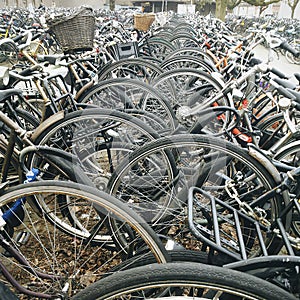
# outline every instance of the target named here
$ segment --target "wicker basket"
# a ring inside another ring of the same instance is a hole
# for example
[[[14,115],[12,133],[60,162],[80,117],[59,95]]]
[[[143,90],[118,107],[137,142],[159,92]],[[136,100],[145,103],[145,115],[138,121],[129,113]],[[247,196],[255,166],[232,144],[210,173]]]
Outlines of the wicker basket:
[[[59,45],[64,52],[82,51],[89,50],[93,50],[93,42],[95,34],[95,18],[93,13],[93,9],[88,7],[84,7],[77,12],[69,16],[59,17],[55,18],[48,22],[49,29],[54,35]]]
[[[138,14],[134,15],[134,28],[138,30],[144,31],[148,31],[153,22],[154,22],[155,18],[155,14],[149,13],[147,14]]]

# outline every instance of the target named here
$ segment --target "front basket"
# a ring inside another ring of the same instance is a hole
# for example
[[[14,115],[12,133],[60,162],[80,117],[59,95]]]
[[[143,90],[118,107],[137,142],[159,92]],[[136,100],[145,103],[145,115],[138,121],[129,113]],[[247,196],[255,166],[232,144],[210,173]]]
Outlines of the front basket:
[[[85,7],[72,15],[52,20],[48,24],[50,31],[54,34],[59,45],[64,52],[80,51],[91,50],[93,49],[93,42],[95,34],[95,19],[92,8],[87,8]]]
[[[138,14],[134,15],[134,28],[138,30],[144,31],[148,31],[153,22],[154,22],[155,18],[155,14],[151,13],[147,14]]]

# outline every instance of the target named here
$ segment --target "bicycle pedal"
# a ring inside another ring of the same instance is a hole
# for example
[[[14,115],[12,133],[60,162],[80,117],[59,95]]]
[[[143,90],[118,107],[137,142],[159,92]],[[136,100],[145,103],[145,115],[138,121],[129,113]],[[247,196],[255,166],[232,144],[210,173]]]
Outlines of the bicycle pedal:
[[[26,231],[24,231],[17,233],[17,234],[15,238],[16,243],[20,245],[24,245],[28,242],[30,235],[30,233]]]

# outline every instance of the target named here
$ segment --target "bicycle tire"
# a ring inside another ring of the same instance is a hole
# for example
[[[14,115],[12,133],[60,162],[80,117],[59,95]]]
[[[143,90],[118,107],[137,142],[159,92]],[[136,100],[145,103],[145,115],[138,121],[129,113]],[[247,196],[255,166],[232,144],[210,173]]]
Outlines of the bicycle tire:
[[[143,80],[141,81],[149,82],[158,75],[163,73],[163,70],[156,64],[150,61],[144,59],[138,58],[128,58],[124,59],[121,59],[117,61],[110,64],[105,65],[104,67],[99,70],[98,77],[98,81],[100,84],[102,80],[108,79],[114,76],[121,77],[128,77],[128,75],[133,76],[133,78]]]
[[[145,110],[155,114],[161,118],[171,129],[175,129],[176,117],[168,102],[161,93],[150,85],[140,81],[126,78],[116,78],[114,79],[109,79],[95,85],[84,94],[77,100],[80,103],[88,103],[96,105],[101,108],[116,109],[124,110],[133,108]]]
[[[15,111],[19,119],[20,118],[21,118],[21,122],[25,122],[23,128],[24,128],[29,131],[32,130],[33,130],[38,127],[40,123],[38,119],[29,112],[23,109],[17,108],[16,107]]]
[[[198,58],[207,60],[211,63],[213,64],[213,60],[211,58],[203,49],[192,47],[183,47],[185,48],[177,49],[171,53],[166,57],[166,61],[167,60],[173,57],[178,57],[182,55],[190,55],[198,57]]]
[[[166,58],[160,65],[160,67],[164,70],[177,69],[181,67],[184,68],[190,68],[199,69],[205,71],[209,73],[213,72],[217,72],[217,70],[214,65],[210,63],[210,61],[205,60],[192,55],[178,55],[180,56],[175,56],[170,58]]]
[[[4,40],[3,38],[0,44],[0,62],[3,63],[7,64],[11,66],[15,65],[18,61],[18,54],[19,52],[16,44],[9,38],[5,38]]]
[[[150,111],[138,109],[127,109],[129,110],[125,110],[125,112],[139,119],[151,127],[161,136],[163,136],[171,134],[172,130],[173,129],[169,127],[165,121],[155,114],[150,112]]]
[[[285,56],[288,62],[290,63],[299,65],[300,63],[299,55],[298,57],[287,51],[286,50]],[[299,49],[299,46],[298,47]]]
[[[274,154],[273,159],[277,160],[282,161],[289,166],[298,167],[299,165],[299,157],[300,145],[299,141],[294,141],[282,147]]]
[[[104,299],[108,300],[115,299],[141,299],[196,299],[220,299],[258,299],[263,300],[278,299],[295,299],[292,295],[272,284],[248,274],[219,267],[193,263],[170,263],[163,265],[154,264],[136,268],[131,270],[123,271],[108,278],[103,279],[83,291],[73,298],[73,300],[78,299],[84,300],[97,299]]]
[[[144,56],[148,56],[156,58],[162,61],[164,60],[167,55],[176,49],[172,43],[165,39],[156,37],[151,37],[139,45],[139,52],[142,57]]]
[[[46,47],[43,45],[42,41],[32,41],[29,45],[27,50],[29,53],[29,55],[35,58],[38,56],[36,55],[48,55],[49,53]]]
[[[178,250],[172,249],[174,250],[168,250],[168,254],[171,262],[193,262],[197,263],[210,264],[209,254],[203,251],[189,250],[183,249],[185,250]],[[122,271],[135,268],[138,267],[156,263],[156,262],[154,258],[151,254],[147,255],[143,255],[142,259],[137,260],[133,260],[136,258],[130,258],[116,266],[113,270],[114,271]],[[217,261],[216,264],[217,266]]]
[[[163,95],[170,101],[171,107],[175,108],[184,105],[189,105],[190,99],[194,98],[197,91],[201,91],[201,87],[206,86],[210,86],[209,94],[200,95],[203,97],[199,97],[198,101],[205,104],[205,100],[212,95],[212,93],[220,91],[222,89],[223,83],[216,79],[211,75],[206,72],[200,70],[187,68],[178,68],[180,69],[170,70],[165,72],[157,77],[152,83],[153,87],[160,90]],[[227,97],[223,97],[222,101],[215,101],[220,105],[231,105]]]
[[[191,34],[190,34],[186,32],[175,32],[175,33],[171,38],[169,41],[174,45],[177,49],[185,47],[195,47],[197,48],[201,46],[197,38]]]
[[[34,141],[35,145],[45,145],[47,141],[50,141],[51,136],[54,136],[56,132],[57,132],[65,127],[67,128],[71,124],[76,125],[80,124],[81,120],[90,120],[95,123],[98,118],[101,126],[101,120],[107,121],[111,121],[122,122],[133,128],[132,130],[136,130],[138,132],[137,134],[145,138],[144,142],[145,141],[158,138],[159,136],[153,129],[143,122],[137,118],[125,112],[114,110],[94,108],[89,108],[84,110],[67,113],[64,118],[54,123],[45,130],[38,135],[34,137]],[[130,136],[130,130],[126,131],[125,129],[121,132],[124,132],[123,137],[122,135],[123,140],[131,144],[137,143],[135,144],[141,145],[141,140],[135,140],[134,136]],[[77,138],[81,137],[84,138],[84,135],[78,135],[81,130],[80,126],[77,126],[78,133]],[[61,148],[57,142],[57,144],[53,141],[52,147],[56,147]],[[69,150],[67,143],[63,146],[67,146],[63,150]],[[126,136],[125,132],[128,134]]]
[[[182,21],[177,22],[177,23],[174,29],[176,32],[181,30],[186,32],[187,31],[189,32],[190,30],[190,34],[191,34],[195,36],[197,35],[197,31],[196,33],[195,29],[192,24],[186,22],[181,20]]]

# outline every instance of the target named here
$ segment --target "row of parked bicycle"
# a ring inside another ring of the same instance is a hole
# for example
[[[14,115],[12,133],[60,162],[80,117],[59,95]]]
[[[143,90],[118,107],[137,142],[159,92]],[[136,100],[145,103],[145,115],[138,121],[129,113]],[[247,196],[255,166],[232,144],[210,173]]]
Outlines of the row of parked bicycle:
[[[260,17],[250,16],[239,16],[228,14],[225,20],[226,25],[234,32],[243,35],[248,28],[266,27],[267,26],[271,27],[277,31],[277,33],[284,32],[282,33],[288,34],[292,32],[299,38],[299,20],[295,18],[296,19],[288,18],[279,18],[274,15],[258,16]]]
[[[298,19],[278,18],[274,16],[260,17],[239,17],[232,15],[228,15],[226,19],[226,24],[233,32],[237,33],[242,36],[246,36],[251,33],[259,34],[264,31],[268,30],[272,31],[273,36],[279,37],[285,40],[296,49],[299,51],[300,43],[300,23]],[[294,63],[299,64],[300,62],[299,57],[296,57],[289,52],[282,49],[278,50],[284,55],[290,63]]]
[[[61,17],[61,9],[40,9],[47,26],[26,27],[1,40],[0,96],[1,110],[0,158],[1,163],[0,226],[2,298],[17,299],[160,299],[298,299],[300,293],[299,254],[300,232],[299,131],[300,73],[288,78],[283,70],[276,69],[254,57],[253,49],[262,43],[273,51],[282,48],[298,58],[300,53],[285,41],[266,30],[255,36],[242,37],[233,33],[224,23],[210,16],[166,14],[156,14],[154,23],[151,15],[132,16],[132,25],[124,26],[116,18],[117,13],[101,17],[89,7],[80,7]]]

